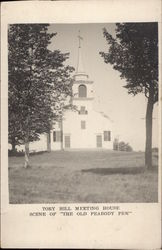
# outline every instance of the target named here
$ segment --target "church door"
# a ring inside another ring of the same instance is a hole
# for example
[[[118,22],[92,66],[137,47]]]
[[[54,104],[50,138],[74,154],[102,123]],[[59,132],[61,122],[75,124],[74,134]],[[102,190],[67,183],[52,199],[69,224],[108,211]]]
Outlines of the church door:
[[[65,135],[65,148],[70,148],[70,135]]]
[[[97,148],[103,147],[102,146],[102,135],[97,135],[96,138]]]

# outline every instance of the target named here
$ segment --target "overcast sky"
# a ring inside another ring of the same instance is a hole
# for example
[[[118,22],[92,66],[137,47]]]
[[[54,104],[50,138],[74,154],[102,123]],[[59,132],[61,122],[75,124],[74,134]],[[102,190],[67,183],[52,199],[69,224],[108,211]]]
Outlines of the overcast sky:
[[[119,137],[120,140],[130,143],[134,150],[145,150],[145,117],[147,100],[143,94],[139,94],[134,97],[128,94],[126,89],[122,87],[125,83],[125,80],[121,80],[118,71],[113,70],[112,66],[104,63],[103,59],[99,54],[100,51],[106,51],[107,47],[106,41],[103,35],[102,27],[106,27],[111,34],[115,34],[115,24],[103,24],[51,24],[49,30],[52,32],[57,32],[57,35],[53,39],[49,49],[59,49],[63,52],[70,52],[70,56],[66,63],[76,68],[78,55],[78,29],[83,38],[82,45],[82,56],[86,73],[89,75],[90,80],[94,81],[94,93],[95,98],[94,103],[94,109],[97,111],[102,111],[110,117],[114,125],[114,135]],[[158,107],[156,103],[154,108],[153,121],[153,146],[157,146],[158,142]]]

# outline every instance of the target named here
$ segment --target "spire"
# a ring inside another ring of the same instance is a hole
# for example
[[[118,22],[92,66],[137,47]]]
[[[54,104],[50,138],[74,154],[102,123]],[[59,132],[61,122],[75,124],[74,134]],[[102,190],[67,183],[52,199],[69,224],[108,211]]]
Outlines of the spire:
[[[79,41],[79,48],[81,48],[81,40],[83,40],[83,39],[80,35],[80,30],[77,32],[79,33],[78,37]]]
[[[80,31],[79,29],[78,39],[79,43],[78,52],[78,57],[77,66],[76,73],[85,73],[83,65],[82,57],[81,48],[81,42],[83,39],[80,35]]]
[[[78,39],[79,43],[78,50],[78,57],[76,71],[74,76],[75,80],[86,80],[88,79],[88,75],[86,74],[84,69],[82,57],[81,46],[81,41],[84,39],[80,36],[80,32],[79,30]]]

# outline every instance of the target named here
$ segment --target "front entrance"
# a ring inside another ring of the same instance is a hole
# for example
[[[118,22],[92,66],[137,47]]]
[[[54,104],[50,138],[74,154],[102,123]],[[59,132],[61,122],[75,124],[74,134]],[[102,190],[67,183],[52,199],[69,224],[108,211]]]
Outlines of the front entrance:
[[[102,146],[102,135],[97,135],[96,138],[97,148],[101,148]]]
[[[70,148],[70,135],[65,135],[64,140],[65,138],[65,148]]]

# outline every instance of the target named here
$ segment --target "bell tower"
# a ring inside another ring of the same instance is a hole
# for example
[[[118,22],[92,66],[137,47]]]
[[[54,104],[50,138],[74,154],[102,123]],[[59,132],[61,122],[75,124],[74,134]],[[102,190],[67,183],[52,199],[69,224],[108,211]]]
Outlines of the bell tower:
[[[73,97],[72,99],[73,105],[76,105],[78,109],[80,114],[88,114],[89,111],[92,110],[93,106],[93,98],[94,100],[93,93],[93,81],[89,80],[89,76],[88,75],[85,71],[84,69],[84,65],[82,57],[82,52],[81,41],[83,41],[83,39],[80,35],[80,31],[79,30],[78,38],[79,44],[78,48],[78,52],[77,65],[75,74],[73,78]]]

